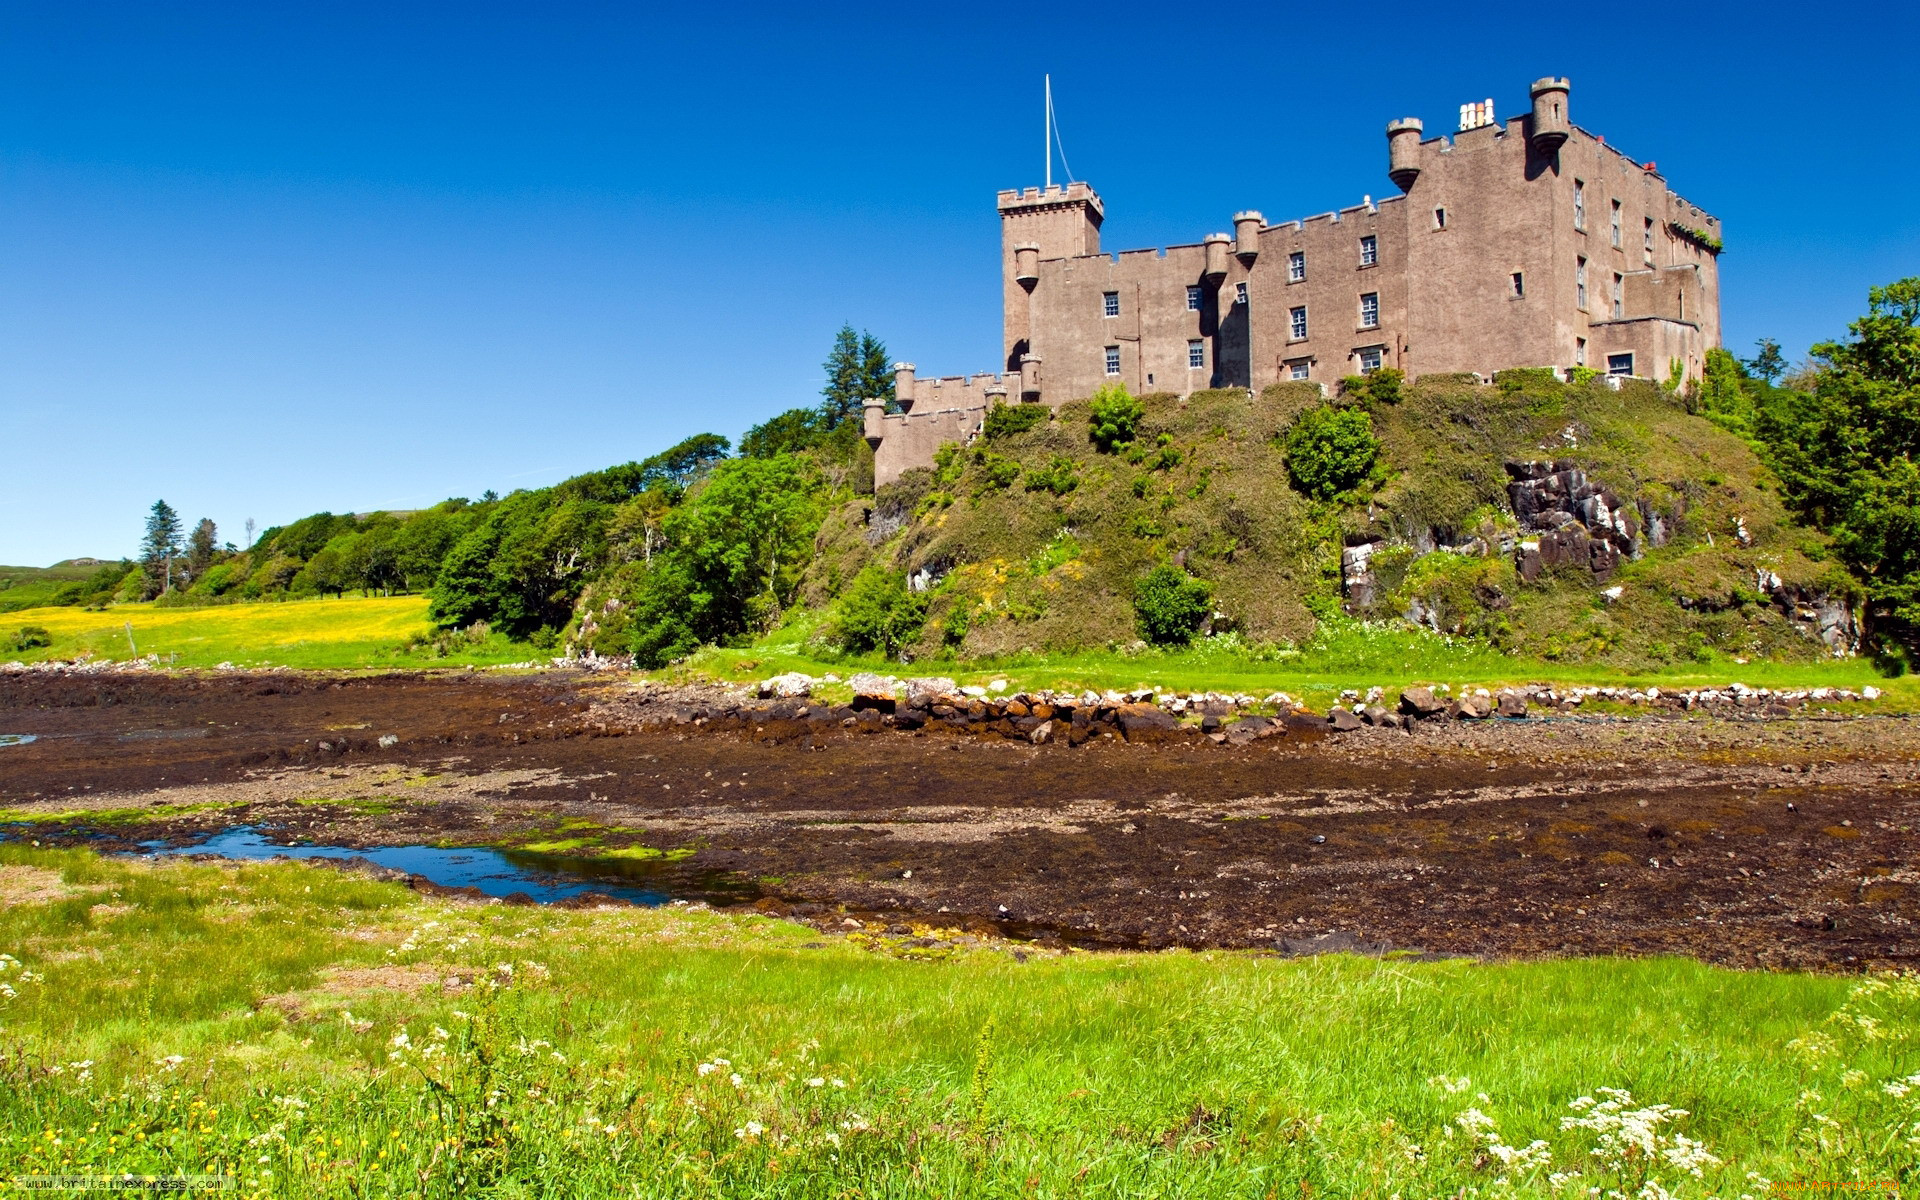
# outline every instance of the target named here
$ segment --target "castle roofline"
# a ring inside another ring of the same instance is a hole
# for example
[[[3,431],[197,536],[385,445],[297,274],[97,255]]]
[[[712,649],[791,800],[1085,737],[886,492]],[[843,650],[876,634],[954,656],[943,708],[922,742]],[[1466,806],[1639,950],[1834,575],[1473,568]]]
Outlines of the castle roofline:
[[[997,194],[997,210],[1002,213],[1027,209],[1042,209],[1053,206],[1069,204],[1088,204],[1097,215],[1104,215],[1103,205],[1098,195],[1089,184],[1082,182],[1071,182],[1064,185],[1054,185],[1050,187],[1000,190]]]

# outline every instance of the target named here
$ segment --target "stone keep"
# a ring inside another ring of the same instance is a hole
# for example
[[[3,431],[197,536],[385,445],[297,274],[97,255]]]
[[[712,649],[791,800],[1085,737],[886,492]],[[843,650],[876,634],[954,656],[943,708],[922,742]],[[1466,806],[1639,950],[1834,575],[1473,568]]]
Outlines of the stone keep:
[[[1418,376],[1544,365],[1568,374],[1582,366],[1615,376],[1699,378],[1707,349],[1720,345],[1717,261],[1721,222],[1673,192],[1652,162],[1639,163],[1570,121],[1568,79],[1536,80],[1523,114],[1495,121],[1492,102],[1464,105],[1458,133],[1428,139],[1418,117],[1387,124],[1388,176],[1402,194],[1307,218],[1270,224],[1255,210],[1233,214],[1232,229],[1191,244],[1107,254],[1100,251],[1101,199],[1087,183],[1000,192],[1004,321],[1002,359],[997,373],[922,380],[909,363],[897,364],[898,415],[869,400],[864,433],[876,452],[876,485],[930,464],[940,444],[970,439],[993,403],[1065,404],[1116,381],[1138,394],[1266,385],[1292,379],[1328,384],[1384,365]]]

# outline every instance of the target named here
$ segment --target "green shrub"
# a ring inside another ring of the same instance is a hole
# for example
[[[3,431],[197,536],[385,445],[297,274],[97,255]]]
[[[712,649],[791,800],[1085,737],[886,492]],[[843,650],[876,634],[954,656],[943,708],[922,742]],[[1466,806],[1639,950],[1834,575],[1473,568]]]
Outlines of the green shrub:
[[[1189,642],[1211,611],[1212,589],[1206,582],[1189,577],[1183,570],[1170,564],[1161,564],[1136,581],[1134,606],[1140,632],[1147,641],[1156,645],[1180,645]]]
[[[1144,406],[1130,394],[1123,383],[1115,382],[1100,387],[1091,399],[1089,416],[1091,441],[1103,452],[1112,453],[1132,442],[1145,413]]]
[[[1586,386],[1599,377],[1601,373],[1598,369],[1586,366],[1574,366],[1569,373],[1569,383],[1575,386]]]
[[[1356,407],[1336,408],[1324,404],[1300,414],[1285,434],[1284,449],[1288,470],[1297,489],[1317,499],[1328,500],[1355,490],[1370,479],[1376,467],[1380,446],[1367,411]]]
[[[904,574],[877,564],[864,568],[854,579],[840,603],[836,627],[841,643],[847,650],[857,653],[880,651],[890,656],[918,638],[927,614],[926,596],[910,591]]]
[[[974,461],[979,469],[978,484],[975,490],[975,496],[1008,488],[1021,476],[1022,468],[1016,460],[983,449],[975,450]]]
[[[20,652],[52,645],[52,635],[46,628],[38,626],[25,626],[7,637],[4,644],[4,649],[10,652]]]
[[[1044,469],[1029,470],[1026,475],[1025,486],[1028,491],[1047,491],[1057,496],[1066,494],[1078,488],[1079,478],[1074,461],[1066,456],[1054,455]]]
[[[1366,374],[1346,377],[1340,381],[1340,393],[1369,405],[1382,404],[1398,404],[1402,398],[1405,381],[1404,372],[1397,368],[1383,367]]]
[[[985,440],[993,441],[1027,431],[1045,422],[1052,411],[1043,404],[1024,404],[998,404],[988,410],[983,426]]]

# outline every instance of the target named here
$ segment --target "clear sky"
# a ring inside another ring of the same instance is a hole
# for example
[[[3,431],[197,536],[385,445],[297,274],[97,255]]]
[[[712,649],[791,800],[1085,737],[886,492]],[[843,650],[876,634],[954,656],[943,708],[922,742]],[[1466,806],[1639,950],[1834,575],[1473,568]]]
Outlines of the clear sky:
[[[131,554],[147,507],[163,496],[189,521],[211,515],[227,539],[317,510],[366,511],[543,484],[646,454],[703,429],[731,436],[777,410],[817,400],[823,356],[842,321],[870,330],[928,375],[991,369],[999,353],[996,189],[1040,182],[1040,79],[1051,71],[1068,161],[1105,199],[1107,249],[1191,242],[1252,207],[1279,221],[1388,195],[1383,126],[1403,114],[1448,132],[1462,102],[1492,97],[1502,117],[1521,110],[1532,78],[1569,75],[1574,120],[1662,170],[1676,191],[1724,218],[1723,321],[1736,353],[1769,334],[1795,357],[1863,311],[1867,287],[1920,271],[1920,77],[1914,4],[1271,4],[749,5],[134,2],[0,0],[0,563]]]

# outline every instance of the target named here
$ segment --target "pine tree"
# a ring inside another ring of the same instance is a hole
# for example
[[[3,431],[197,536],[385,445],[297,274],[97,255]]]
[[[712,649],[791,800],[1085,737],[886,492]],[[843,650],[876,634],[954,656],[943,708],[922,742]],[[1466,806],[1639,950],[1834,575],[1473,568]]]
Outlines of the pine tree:
[[[187,572],[190,579],[196,579],[211,565],[218,550],[217,527],[210,518],[202,518],[196,525],[188,540],[187,553]]]
[[[157,501],[150,510],[142,543],[142,557],[146,568],[149,594],[156,594],[172,590],[172,561],[181,551],[182,525],[176,511],[162,499]]]
[[[884,344],[867,332],[857,333],[847,323],[836,335],[833,347],[823,367],[827,380],[822,390],[823,400],[820,409],[822,430],[829,433],[846,423],[863,421],[864,399],[875,396],[893,407],[894,391],[892,375]]]

